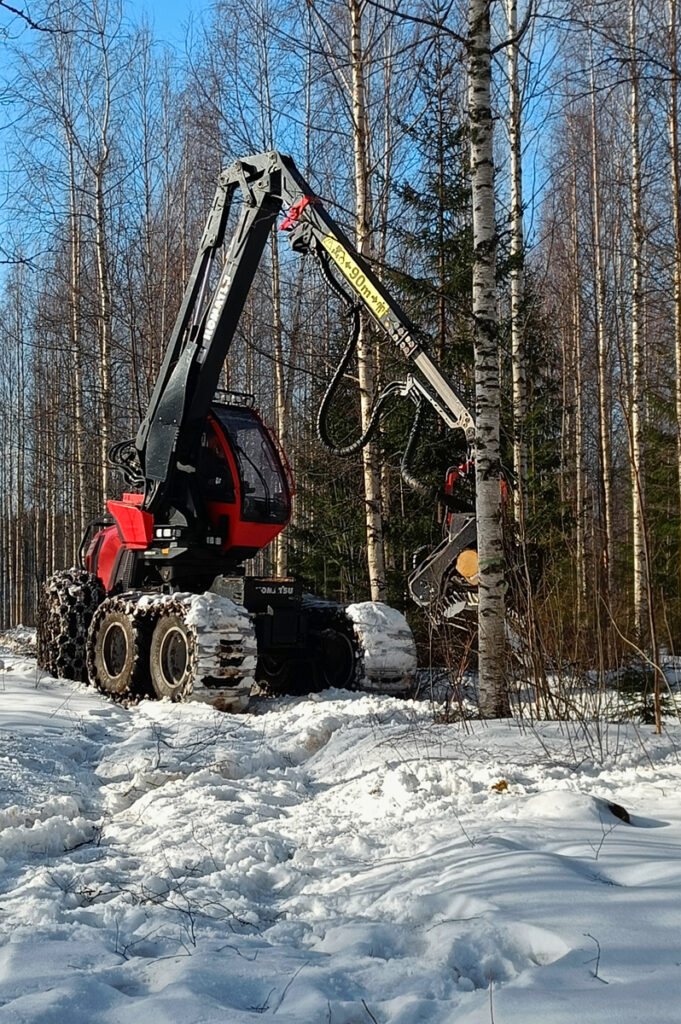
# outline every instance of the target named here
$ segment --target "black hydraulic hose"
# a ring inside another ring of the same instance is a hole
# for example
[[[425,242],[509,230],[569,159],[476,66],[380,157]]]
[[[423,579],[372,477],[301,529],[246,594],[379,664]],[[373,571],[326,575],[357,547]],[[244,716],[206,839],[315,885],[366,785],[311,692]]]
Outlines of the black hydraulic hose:
[[[361,324],[360,317],[360,308],[335,278],[325,257],[317,248],[311,249],[318,262],[322,275],[329,286],[345,304],[351,317],[350,335],[344,352],[321,401],[317,417],[317,434],[320,441],[326,449],[336,456],[347,457],[355,454],[366,446],[375,430],[384,407],[389,399],[399,391],[400,385],[394,382],[387,386],[372,407],[369,422],[365,430],[356,440],[344,446],[333,443],[328,428],[328,412],[340,382],[355,352]]]
[[[321,273],[329,287],[335,292],[348,308],[359,309],[352,296],[344,289],[331,270],[328,260],[328,256],[320,251],[318,247],[315,246],[310,249],[317,261]]]
[[[387,386],[378,398],[372,408],[369,421],[365,430],[355,441],[345,446],[338,446],[332,442],[326,430],[325,419],[326,410],[333,394],[328,389],[320,408],[317,423],[317,428],[319,439],[326,449],[338,456],[345,457],[355,454],[363,448],[369,441],[377,426],[385,405],[392,396],[400,393],[401,387],[400,382],[393,382]]]
[[[134,439],[130,439],[110,445],[108,455],[110,464],[121,472],[124,478],[126,485],[135,489],[144,486],[145,481],[141,469]]]
[[[430,488],[411,473],[410,468],[411,458],[417,442],[426,410],[423,400],[419,399],[416,406],[416,411],[406,446],[402,458],[400,467],[401,477],[410,488],[423,495],[431,495],[432,489]]]

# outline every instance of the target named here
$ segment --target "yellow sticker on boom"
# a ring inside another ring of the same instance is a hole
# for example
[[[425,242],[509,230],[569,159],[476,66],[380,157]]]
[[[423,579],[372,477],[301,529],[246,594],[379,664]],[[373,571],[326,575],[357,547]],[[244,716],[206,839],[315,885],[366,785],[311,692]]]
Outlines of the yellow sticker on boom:
[[[332,233],[322,237],[322,244],[342,273],[379,321],[389,312],[389,305],[379,294],[350,254]]]

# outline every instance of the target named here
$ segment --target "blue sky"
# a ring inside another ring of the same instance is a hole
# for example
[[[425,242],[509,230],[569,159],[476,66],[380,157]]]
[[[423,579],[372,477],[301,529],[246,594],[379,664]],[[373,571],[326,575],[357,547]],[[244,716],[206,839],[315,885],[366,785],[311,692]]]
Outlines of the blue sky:
[[[159,39],[181,46],[184,42],[185,26],[191,14],[197,15],[202,11],[208,10],[212,5],[212,0],[127,0],[125,5],[129,17],[135,19],[136,15],[146,11]],[[11,36],[15,36],[21,31],[22,23],[12,12],[0,7],[0,31],[4,28],[9,28]],[[31,4],[21,0],[13,0],[11,7],[31,13]]]
[[[186,25],[191,15],[198,16],[201,12],[210,9],[213,0],[141,0],[141,2],[129,4],[129,12],[138,11],[147,11],[157,39],[182,47],[184,41]]]

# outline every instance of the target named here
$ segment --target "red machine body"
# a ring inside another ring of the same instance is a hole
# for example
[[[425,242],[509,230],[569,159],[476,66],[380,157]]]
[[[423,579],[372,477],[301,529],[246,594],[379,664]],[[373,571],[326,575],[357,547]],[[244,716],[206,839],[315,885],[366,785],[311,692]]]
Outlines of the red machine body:
[[[221,539],[220,550],[223,555],[234,549],[263,550],[288,524],[291,517],[294,486],[289,464],[273,432],[268,429],[256,411],[243,407],[215,406],[208,418],[202,441],[199,469],[209,520]]]
[[[266,547],[287,526],[291,516],[294,485],[290,467],[276,436],[263,422],[258,412],[245,405],[215,405],[206,420],[192,481],[193,500],[204,510],[205,544],[217,562],[234,556],[238,562]],[[108,594],[121,577],[124,552],[149,552],[152,559],[171,562],[176,555],[184,552],[182,532],[170,523],[162,523],[143,508],[144,494],[123,493],[122,499],[107,501],[107,510],[114,523],[110,525],[96,523],[84,553],[85,567],[99,578]]]

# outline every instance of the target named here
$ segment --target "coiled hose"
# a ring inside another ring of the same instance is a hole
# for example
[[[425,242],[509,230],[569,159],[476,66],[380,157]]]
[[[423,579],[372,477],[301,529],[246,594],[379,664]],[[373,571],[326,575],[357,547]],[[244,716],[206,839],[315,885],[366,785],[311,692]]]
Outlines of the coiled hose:
[[[318,249],[311,249],[318,262],[322,275],[329,286],[345,305],[351,318],[351,326],[349,338],[340,361],[327,387],[319,407],[316,425],[318,438],[325,448],[336,456],[347,457],[356,454],[368,443],[376,429],[385,406],[392,396],[400,394],[401,382],[393,382],[387,385],[374,404],[372,408],[367,426],[360,436],[348,445],[338,445],[331,438],[328,426],[328,413],[340,382],[355,352],[361,326],[360,315],[360,308],[340,284],[331,271],[327,261]]]

